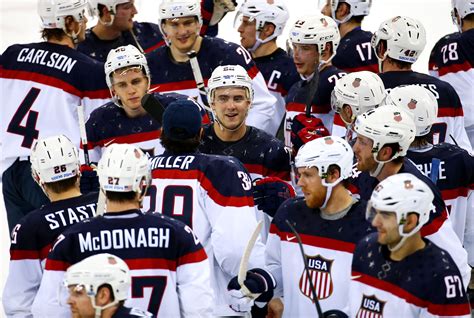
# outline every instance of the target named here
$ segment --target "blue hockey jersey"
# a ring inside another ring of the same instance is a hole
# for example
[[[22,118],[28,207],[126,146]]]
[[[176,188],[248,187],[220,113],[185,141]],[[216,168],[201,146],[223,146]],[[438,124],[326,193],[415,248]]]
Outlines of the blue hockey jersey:
[[[352,278],[349,297],[350,305],[350,317],[470,317],[470,308],[460,273],[449,253],[425,238],[426,246],[400,261],[390,260],[388,248],[377,243],[377,233],[372,233],[358,243],[354,253],[352,267]]]

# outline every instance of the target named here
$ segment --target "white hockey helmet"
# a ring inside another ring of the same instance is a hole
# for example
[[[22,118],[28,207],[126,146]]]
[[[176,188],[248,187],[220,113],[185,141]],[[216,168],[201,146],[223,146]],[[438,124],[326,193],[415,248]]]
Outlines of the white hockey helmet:
[[[411,63],[415,63],[421,54],[426,44],[426,33],[425,29],[421,23],[413,18],[398,16],[382,22],[378,30],[372,36],[371,44],[375,51],[377,58],[382,61],[388,56],[396,60]],[[377,48],[381,40],[386,40],[386,50],[383,56],[379,56],[377,53]]]
[[[81,22],[89,12],[88,0],[39,0],[37,7],[38,13],[42,21],[42,27],[45,29],[63,29],[67,34],[65,27],[65,18],[68,16],[72,16],[77,22]]]
[[[353,159],[354,155],[351,146],[343,139],[337,136],[328,136],[315,139],[303,145],[298,152],[295,159],[295,168],[305,168],[316,167],[321,178],[325,179],[328,172],[328,168],[332,165],[336,165],[340,168],[341,174],[340,181],[349,178],[352,174]]]
[[[356,133],[366,137],[373,141],[372,152],[376,161],[379,162],[377,156],[380,149],[387,144],[398,143],[399,149],[393,156],[390,161],[401,156],[405,156],[410,145],[413,141],[415,137],[416,127],[412,116],[404,110],[394,105],[380,105],[379,107],[368,111],[358,116],[355,122],[354,129]]]
[[[44,138],[37,141],[33,147],[30,158],[33,179],[41,186],[45,183],[55,182],[71,178],[79,175],[80,171],[79,169],[80,165],[78,157],[78,150],[66,136],[61,135]]]
[[[159,6],[159,19],[158,24],[159,28],[165,39],[166,39],[166,35],[163,29],[162,25],[166,19],[174,19],[193,16],[197,17],[199,24],[202,25],[202,18],[200,0],[163,0]],[[168,46],[170,44],[167,42]]]
[[[366,217],[370,221],[375,217],[376,211],[392,212],[396,214],[399,234],[405,238],[411,236],[420,230],[422,226],[429,221],[431,211],[435,208],[432,202],[434,198],[434,194],[428,185],[413,175],[408,173],[398,173],[387,178],[380,182],[374,190],[368,203]],[[408,214],[413,212],[418,214],[418,224],[411,232],[405,233],[403,229]],[[402,245],[404,240],[403,240],[396,246],[390,250],[396,250]]]
[[[369,14],[372,0],[330,0],[331,12],[331,16],[338,24],[347,22],[354,16],[366,16]],[[347,3],[350,7],[350,11],[348,15],[342,20],[336,20],[336,12],[338,7],[340,3]]]
[[[65,287],[84,288],[91,300],[93,307],[99,312],[104,309],[113,306],[121,301],[126,301],[131,283],[131,279],[128,266],[122,259],[114,255],[106,253],[102,253],[91,256],[69,267],[65,275],[64,282]],[[101,286],[109,285],[113,291],[114,301],[104,306],[98,306],[95,302],[95,298]]]
[[[210,77],[208,81],[208,98],[209,102],[213,102],[216,88],[224,87],[241,87],[246,89],[247,98],[251,101],[253,100],[254,92],[252,82],[252,80],[245,69],[239,65],[226,65],[222,66],[215,68]]]
[[[107,147],[98,164],[98,173],[100,186],[104,191],[119,192],[132,192],[142,193],[150,183],[151,179],[148,157],[139,148],[129,144],[113,144]]]
[[[335,112],[340,113],[344,105],[350,105],[352,112],[352,121],[361,114],[380,105],[386,96],[385,88],[382,80],[377,74],[367,71],[361,71],[359,72],[350,73],[337,80],[331,96],[331,104],[332,108]]]
[[[462,32],[462,19],[464,19],[467,15],[474,14],[474,1],[472,0],[452,0],[452,9],[451,13],[454,24],[458,27],[459,31]],[[459,22],[456,16],[457,14],[461,20]]]
[[[269,3],[263,0],[249,0],[244,2],[237,13],[234,22],[234,27],[238,27],[239,22],[242,17],[248,17],[250,21],[256,21],[256,42],[252,48],[247,50],[254,52],[261,44],[266,43],[281,35],[289,18],[289,13],[287,7],[282,3]],[[263,40],[260,39],[260,32],[266,23],[272,23],[275,27],[274,34]]]
[[[416,136],[422,136],[426,135],[430,132],[432,125],[436,122],[438,110],[438,103],[433,93],[424,87],[416,85],[409,85],[405,86],[394,87],[387,96],[385,102],[387,104],[391,104],[401,108],[413,115],[413,117],[416,127]]]
[[[117,11],[117,5],[131,2],[131,0],[89,0],[89,3],[91,8],[91,12],[93,16],[99,17],[100,15],[99,8],[98,10],[98,5],[100,4],[104,6],[110,11],[112,15],[115,15]]]
[[[107,56],[107,59],[104,65],[104,68],[106,76],[106,81],[109,89],[112,89],[112,73],[119,69],[126,67],[133,66],[140,66],[148,79],[149,86],[151,81],[150,78],[150,73],[146,58],[135,46],[128,44],[130,45],[125,46],[121,46],[117,48],[110,50]]]
[[[335,56],[340,40],[340,35],[338,27],[336,23],[332,18],[319,14],[317,15],[308,16],[300,18],[296,21],[290,32],[290,41],[294,44],[315,44],[321,57],[327,43],[332,43],[333,49],[333,55],[326,61],[320,61],[324,63],[328,62]]]

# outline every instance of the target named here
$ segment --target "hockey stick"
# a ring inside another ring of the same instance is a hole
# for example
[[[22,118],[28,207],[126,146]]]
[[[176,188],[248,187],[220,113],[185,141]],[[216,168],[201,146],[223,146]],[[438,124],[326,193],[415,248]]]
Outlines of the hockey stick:
[[[198,89],[201,96],[202,101],[211,121],[213,121],[212,112],[211,108],[209,106],[207,99],[207,92],[202,75],[197,57],[197,54],[194,50],[187,53],[187,54],[190,60],[190,63],[195,81]]]
[[[305,270],[310,286],[314,299],[314,301],[317,313],[319,318],[323,318],[324,317],[315,288],[313,284],[311,278],[310,280],[311,275],[310,275],[307,263],[307,258],[304,252],[304,251],[301,239],[299,235],[293,226],[289,221],[290,220],[285,221],[290,228],[293,233],[296,237],[304,263]]]
[[[141,102],[141,104],[143,108],[147,111],[149,115],[161,125],[162,123],[162,117],[165,109],[161,102],[155,98],[152,94],[146,94],[142,97]]]
[[[254,294],[245,286],[244,282],[247,274],[248,266],[250,255],[263,226],[263,219],[257,225],[254,230],[248,242],[241,259],[237,280],[241,288],[241,290],[244,295],[253,299],[257,298],[260,294]]]
[[[78,120],[80,133],[81,142],[83,146],[84,158],[86,166],[90,166],[88,143],[87,135],[85,125],[84,111],[84,107],[82,104],[77,107],[78,116]],[[99,188],[99,195],[96,210],[96,215],[103,215],[105,208],[105,200],[106,202],[105,193]]]

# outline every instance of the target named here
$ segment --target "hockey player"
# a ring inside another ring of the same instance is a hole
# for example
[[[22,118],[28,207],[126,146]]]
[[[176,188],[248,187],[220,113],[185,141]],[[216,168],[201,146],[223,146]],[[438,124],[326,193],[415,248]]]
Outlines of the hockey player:
[[[422,228],[430,219],[430,213],[434,208],[432,204],[434,196],[429,186],[423,181],[408,173],[394,174],[382,181],[375,189],[370,198],[367,211],[368,218],[379,233],[372,233],[357,244],[352,261],[352,280],[350,284],[350,317],[470,317],[470,308],[460,273],[449,253],[422,235]]]
[[[437,42],[431,52],[429,63],[430,74],[437,77],[451,84],[458,94],[463,106],[464,114],[464,122],[471,145],[474,147],[474,89],[473,85],[474,81],[474,1],[470,0],[455,0],[451,2],[453,6],[452,13],[453,20],[460,31],[445,36]]]
[[[415,137],[416,127],[411,115],[399,107],[392,105],[380,105],[379,107],[368,111],[358,116],[355,123],[354,129],[357,135],[356,141],[353,147],[354,153],[357,160],[357,168],[358,172],[354,174],[351,181],[353,185],[351,191],[357,191],[362,199],[368,200],[377,184],[392,175],[405,172],[413,174],[428,185],[434,194],[433,204],[437,209],[429,214],[429,220],[420,231],[422,235],[450,253],[463,276],[464,283],[466,287],[470,274],[470,269],[467,263],[467,254],[453,229],[451,221],[447,214],[446,207],[439,191],[433,183],[419,171],[411,161],[405,158],[408,149]]]
[[[105,66],[105,76],[112,97],[112,101],[94,110],[86,123],[86,128],[89,145],[89,156],[91,162],[98,162],[106,146],[115,143],[123,143],[134,144],[151,156],[161,154],[164,150],[159,141],[161,124],[150,116],[141,105],[141,101],[144,95],[149,92],[150,80],[150,73],[145,56],[135,47],[130,44],[113,50],[109,54]],[[156,93],[152,94],[166,107],[170,102],[180,98],[186,99],[188,96],[177,94],[161,94]],[[209,122],[206,112],[202,110],[205,124]]]
[[[43,23],[42,35],[46,42],[11,45],[2,55],[0,61],[1,67],[0,76],[2,95],[2,101],[0,123],[0,138],[2,145],[0,171],[3,183],[3,193],[7,214],[9,229],[13,228],[24,215],[49,201],[31,177],[31,167],[28,161],[33,143],[37,139],[62,133],[79,144],[79,133],[76,106],[83,104],[88,115],[94,107],[101,105],[108,99],[107,87],[103,77],[103,65],[74,50],[75,45],[84,39],[87,5],[86,0],[39,0],[38,11]]]
[[[134,16],[137,12],[134,0],[90,0],[90,6],[94,15],[98,20],[97,24],[86,31],[86,39],[78,45],[78,50],[101,62],[105,62],[109,51],[120,46],[132,45],[138,48],[143,53],[149,52],[165,44],[164,43],[157,24],[146,22],[139,22],[133,21]]]
[[[260,0],[250,0],[243,3],[238,12],[235,20],[235,24],[240,35],[240,42],[242,46],[250,52],[254,61],[264,77],[269,91],[277,100],[274,107],[275,111],[272,121],[272,127],[266,131],[273,135],[275,132],[280,132],[279,128],[285,116],[285,98],[292,85],[300,80],[298,73],[291,57],[282,49],[277,46],[277,37],[281,35],[284,29],[289,16],[288,10],[284,4],[279,2],[270,3]]]
[[[65,275],[64,283],[69,292],[69,296],[67,302],[74,317],[120,318],[131,317],[157,317],[150,313],[136,308],[129,308],[124,306],[131,284],[131,279],[128,266],[123,260],[114,255],[105,253],[95,255],[91,256],[69,267]]]
[[[200,34],[214,37],[218,35],[218,24],[225,16],[229,12],[235,11],[237,4],[237,0],[202,0],[201,3],[201,12],[203,25],[200,31]]]
[[[295,166],[298,170],[299,178],[298,184],[302,189],[304,196],[286,201],[278,210],[273,220],[266,250],[266,265],[265,270],[272,274],[276,282],[274,297],[283,297],[284,301],[283,317],[317,317],[310,280],[316,288],[316,294],[323,311],[338,309],[348,315],[348,285],[350,281],[350,268],[352,260],[352,253],[358,241],[374,230],[365,219],[366,202],[358,200],[347,191],[348,179],[352,173],[353,152],[349,144],[340,137],[328,136],[311,141],[300,148],[295,160]],[[301,236],[307,263],[304,264],[297,239],[286,222],[290,222]],[[235,279],[230,284],[230,288],[237,289],[231,292],[237,303],[245,303],[248,299],[238,298],[244,296],[238,291],[240,288]],[[252,279],[258,285],[265,275],[254,275],[248,274],[245,286],[252,286]],[[274,300],[268,305],[271,314],[278,301]],[[254,301],[264,301],[270,290]],[[262,274],[263,269],[254,270],[249,273]],[[265,290],[250,290],[255,293],[260,293]],[[309,271],[304,271],[306,265]],[[269,280],[268,286],[273,286]]]
[[[203,154],[197,151],[202,133],[200,112],[195,103],[188,100],[180,100],[169,104],[164,113],[161,141],[165,149],[165,154],[150,159],[152,171],[152,188],[155,194],[155,199],[151,198],[151,202],[155,204],[156,211],[180,220],[190,226],[203,243],[211,263],[211,284],[217,300],[213,303],[214,315],[223,316],[235,314],[229,307],[225,291],[229,280],[238,273],[240,260],[247,242],[257,223],[251,189],[252,185],[251,179],[246,170],[238,160],[232,157]],[[250,259],[251,266],[261,267],[264,262],[264,246],[259,238]]]
[[[407,17],[398,16],[381,23],[380,28],[374,33],[372,44],[379,62],[380,74],[385,86],[388,91],[396,86],[413,84],[422,86],[430,90],[438,100],[438,115],[440,123],[433,126],[435,140],[433,140],[434,144],[441,142],[447,142],[458,145],[471,152],[471,146],[464,127],[463,109],[458,95],[450,84],[432,76],[412,71],[412,64],[416,62],[426,44],[426,34],[423,25],[417,20]]]
[[[244,48],[218,38],[203,37],[198,34],[202,24],[199,0],[163,0],[160,5],[159,18],[160,27],[168,46],[161,47],[147,56],[149,67],[151,72],[152,88],[160,92],[167,92],[172,91],[194,97],[198,97],[199,93],[196,84],[195,76],[187,54],[191,51],[197,52],[197,58],[204,83],[206,83],[212,72],[218,65],[242,65],[252,79],[255,92],[254,106],[250,112],[247,121],[249,125],[265,130],[269,128],[273,119],[275,98],[269,93],[262,75],[258,70],[250,55]],[[206,103],[204,86],[201,91],[200,103]]]
[[[41,187],[51,202],[32,212],[23,217],[15,227],[12,232],[10,251],[10,263],[8,276],[3,293],[3,306],[8,317],[21,317],[31,316],[31,306],[41,282],[44,263],[52,244],[61,233],[71,225],[96,214],[97,192],[82,196],[79,187],[79,162],[77,149],[68,138],[63,135],[59,135],[38,140],[34,146],[31,155],[32,175],[34,179]]]
[[[139,210],[141,201],[150,182],[150,173],[147,156],[138,148],[132,145],[122,144],[113,144],[107,148],[99,163],[98,168],[101,190],[105,191],[107,212],[101,217],[86,220],[71,227],[58,237],[48,257],[41,285],[32,307],[32,315],[40,317],[68,317],[68,308],[64,306],[64,294],[58,295],[58,289],[69,266],[73,265],[90,256],[106,252],[111,253],[123,259],[130,269],[132,283],[128,292],[131,296],[129,304],[158,316],[170,317],[189,316],[209,316],[213,299],[209,279],[209,263],[206,254],[197,237],[188,226],[176,220],[163,216],[144,214]],[[144,289],[152,287],[151,293]]]
[[[369,14],[371,5],[371,0],[344,0],[330,1],[328,0],[326,4],[323,8],[322,13],[334,19],[338,25],[341,37],[341,40],[335,56],[331,63],[336,67],[347,72],[363,71],[364,70],[378,73],[378,69],[377,60],[373,53],[370,45],[371,41],[372,33],[361,29],[363,18]]]
[[[311,100],[311,114],[322,120],[325,127],[331,132],[334,118],[334,113],[331,109],[330,100],[331,92],[337,79],[342,77],[345,73],[331,65],[331,61],[336,53],[340,38],[339,32],[336,23],[331,18],[321,15],[315,15],[300,18],[295,23],[290,32],[290,37],[293,47],[293,59],[298,72],[303,79],[293,85],[286,99],[286,109],[285,142],[286,146],[291,147],[291,141],[292,121],[299,113],[305,113],[307,101]],[[308,98],[308,94],[312,91],[311,87],[315,84],[312,80],[316,71],[319,72],[319,82],[317,86],[316,93],[312,98]]]
[[[474,216],[472,212],[474,201],[474,158],[462,148],[446,143],[434,145],[430,144],[430,135],[431,127],[435,123],[438,108],[436,99],[430,91],[422,87],[413,85],[394,88],[387,96],[386,103],[395,105],[413,114],[416,127],[416,136],[407,153],[407,157],[412,160],[420,171],[432,180],[439,190],[444,201],[455,232],[468,253],[468,263],[474,268]]]
[[[331,96],[331,103],[332,109],[336,112],[333,130],[333,134],[341,137],[345,136],[347,141],[353,140],[353,126],[357,116],[369,110],[378,107],[384,101],[386,94],[384,84],[377,74],[367,71],[361,71],[348,74],[337,81]]]

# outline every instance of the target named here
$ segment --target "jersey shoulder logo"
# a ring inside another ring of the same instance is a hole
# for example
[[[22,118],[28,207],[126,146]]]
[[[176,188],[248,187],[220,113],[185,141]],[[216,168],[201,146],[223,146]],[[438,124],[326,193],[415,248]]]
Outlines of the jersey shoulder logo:
[[[310,279],[313,286],[316,290],[316,293],[319,300],[325,299],[331,296],[333,289],[333,284],[332,280],[331,271],[332,265],[334,260],[330,260],[325,258],[318,254],[319,255],[313,256],[307,256],[307,265],[309,270],[309,274],[307,274],[304,268],[299,282],[299,286],[301,291],[305,296],[309,298],[314,302],[314,297],[311,288]]]

